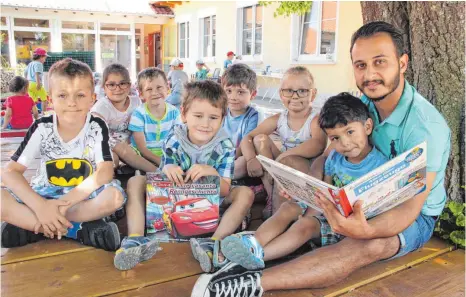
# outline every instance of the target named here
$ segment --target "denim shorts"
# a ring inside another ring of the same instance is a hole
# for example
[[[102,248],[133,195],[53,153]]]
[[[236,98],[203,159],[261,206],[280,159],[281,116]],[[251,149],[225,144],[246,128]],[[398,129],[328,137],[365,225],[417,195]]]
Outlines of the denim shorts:
[[[432,236],[436,221],[436,217],[420,214],[414,222],[406,229],[397,235],[400,241],[400,246],[398,252],[390,258],[385,260],[389,260],[403,256],[422,247]],[[321,226],[321,242],[322,246],[333,244],[338,242],[344,238],[344,236],[333,232],[328,222],[324,216],[316,216]]]
[[[71,191],[74,187],[45,186],[32,186],[33,191],[43,197],[47,199],[60,199],[64,195]],[[118,180],[114,180],[100,187],[91,194],[87,199],[92,199],[96,197],[105,189],[109,187],[114,187],[119,190],[122,194],[124,198],[123,208],[126,203],[127,199],[127,195],[121,186]],[[11,190],[6,187],[2,186],[1,188],[6,190],[15,198],[17,202],[22,203],[24,202],[11,191]]]

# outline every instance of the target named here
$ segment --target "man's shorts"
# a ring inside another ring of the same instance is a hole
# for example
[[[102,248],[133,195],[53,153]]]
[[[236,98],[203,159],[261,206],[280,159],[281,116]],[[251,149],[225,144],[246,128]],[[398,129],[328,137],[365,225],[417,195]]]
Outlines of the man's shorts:
[[[400,257],[405,255],[422,247],[432,236],[436,221],[436,217],[420,214],[414,222],[406,229],[397,235],[400,241],[400,246],[398,252],[388,260]],[[333,232],[328,222],[324,216],[316,216],[316,217],[320,223],[321,229],[321,242],[322,246],[334,244],[345,238],[345,236]]]
[[[33,186],[32,188],[34,192],[47,199],[60,199],[64,195],[71,191],[75,187],[69,187],[49,186],[43,187],[45,186]],[[105,189],[109,187],[114,187],[119,190],[122,194],[124,198],[124,202],[122,208],[123,208],[127,200],[127,196],[120,184],[118,180],[114,180],[109,183],[102,186],[93,192],[87,199],[92,199],[96,197]],[[25,204],[19,197],[17,197],[9,188],[1,186],[1,188],[6,190],[15,198],[17,202]]]
[[[44,87],[42,85],[41,87],[38,91],[37,88],[37,83],[35,82],[29,81],[28,92],[29,96],[32,98],[34,102],[38,102],[38,100],[42,101],[46,101],[47,99],[47,93]]]

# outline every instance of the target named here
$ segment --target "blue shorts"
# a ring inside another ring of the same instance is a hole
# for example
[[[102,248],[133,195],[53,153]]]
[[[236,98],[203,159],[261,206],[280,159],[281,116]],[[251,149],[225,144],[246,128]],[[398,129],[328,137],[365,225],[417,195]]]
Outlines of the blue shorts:
[[[43,187],[45,186],[33,186],[32,188],[34,192],[47,199],[60,199],[64,195],[71,191],[75,187],[69,187],[49,186]],[[116,179],[109,183],[102,186],[93,192],[87,199],[92,199],[96,197],[105,189],[109,187],[114,187],[118,189],[122,194],[124,198],[124,202],[122,208],[126,204],[127,196],[120,184]],[[15,198],[17,202],[22,203],[24,202],[18,197],[8,188],[2,186],[1,188],[6,190]]]
[[[436,217],[420,214],[414,222],[406,229],[397,235],[400,241],[400,246],[398,252],[386,261],[403,256],[422,247],[432,236],[436,221]],[[321,229],[321,242],[322,246],[333,244],[338,242],[344,238],[344,236],[333,232],[328,222],[324,216],[316,216],[316,217],[320,223]]]

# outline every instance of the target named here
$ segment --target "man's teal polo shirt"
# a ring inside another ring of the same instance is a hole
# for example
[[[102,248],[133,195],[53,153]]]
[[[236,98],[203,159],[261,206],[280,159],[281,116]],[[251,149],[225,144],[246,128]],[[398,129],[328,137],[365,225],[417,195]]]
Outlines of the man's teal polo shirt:
[[[372,134],[372,140],[374,144],[387,158],[391,159],[399,154],[404,152],[424,141],[427,141],[427,172],[436,172],[436,177],[434,181],[432,189],[421,211],[424,215],[435,216],[440,215],[443,210],[446,200],[446,192],[444,186],[445,171],[450,153],[450,144],[451,132],[445,120],[436,108],[418,93],[415,88],[405,81],[405,86],[401,97],[394,111],[381,123],[374,103],[364,95],[361,99],[368,107],[372,118],[374,122],[374,128]]]

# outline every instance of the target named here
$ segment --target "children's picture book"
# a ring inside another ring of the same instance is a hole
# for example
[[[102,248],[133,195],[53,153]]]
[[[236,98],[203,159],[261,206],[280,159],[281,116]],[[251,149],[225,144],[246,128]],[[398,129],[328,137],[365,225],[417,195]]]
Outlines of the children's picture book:
[[[193,237],[202,237],[210,235],[215,232],[219,221],[220,181],[219,176],[208,176],[200,178],[197,182],[189,182],[182,186],[178,186],[169,180],[163,172],[159,171],[157,172],[148,172],[146,175],[147,182],[146,189],[146,231],[148,235],[162,242],[179,241],[186,241]]]
[[[294,199],[300,201],[321,212],[315,201],[315,191],[320,191],[332,202],[336,205],[342,215],[346,217],[352,213],[354,203],[359,200],[363,200],[363,210],[366,217],[370,218],[389,210],[422,192],[426,189],[426,166],[427,158],[426,143],[423,142],[356,180],[341,188],[333,186],[261,155],[257,157],[264,168],[285,191]]]

